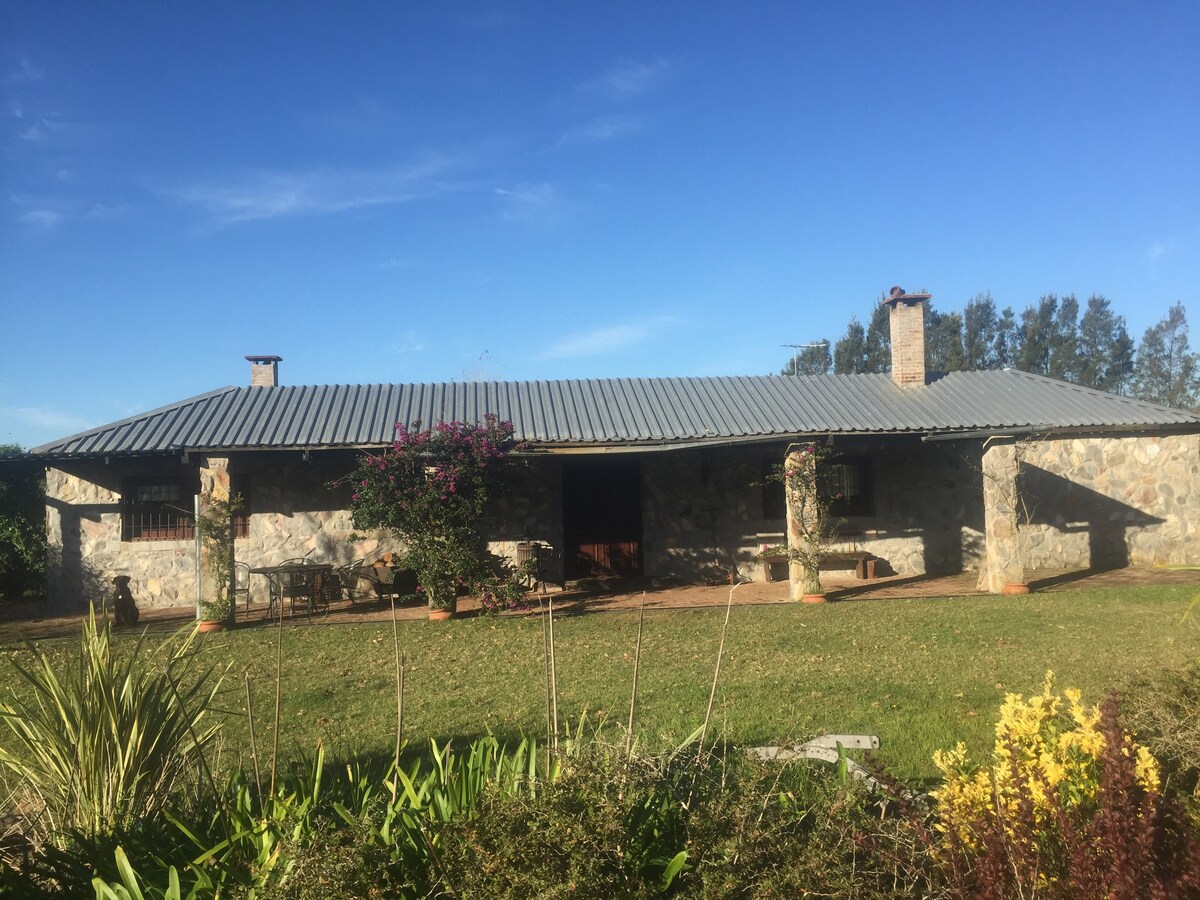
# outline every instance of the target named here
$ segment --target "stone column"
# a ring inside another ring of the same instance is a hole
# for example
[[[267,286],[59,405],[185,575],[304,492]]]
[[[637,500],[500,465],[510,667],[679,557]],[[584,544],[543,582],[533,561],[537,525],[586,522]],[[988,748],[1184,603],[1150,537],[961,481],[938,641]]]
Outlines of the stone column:
[[[229,457],[208,456],[204,458],[199,469],[200,488],[198,510],[200,516],[204,516],[209,512],[213,501],[228,501],[230,497]],[[201,539],[199,543],[198,564],[198,576],[200,587],[200,600],[205,601],[215,599],[214,569],[213,565],[212,552]]]
[[[786,506],[786,540],[789,551],[796,549],[804,549],[804,537],[806,533],[811,533],[818,524],[815,517],[820,514],[816,498],[808,488],[815,490],[816,447],[812,445],[792,445],[785,457],[783,469]],[[820,593],[822,589],[819,582],[806,573],[803,565],[795,559],[789,559],[789,574],[790,596],[793,601],[800,601],[805,595]]]
[[[1019,450],[1015,443],[998,443],[986,448],[981,460],[983,478],[984,522],[986,561],[980,576],[980,587],[999,594],[1005,582],[1023,582],[1025,577],[1018,525],[1019,498],[1018,491]]]

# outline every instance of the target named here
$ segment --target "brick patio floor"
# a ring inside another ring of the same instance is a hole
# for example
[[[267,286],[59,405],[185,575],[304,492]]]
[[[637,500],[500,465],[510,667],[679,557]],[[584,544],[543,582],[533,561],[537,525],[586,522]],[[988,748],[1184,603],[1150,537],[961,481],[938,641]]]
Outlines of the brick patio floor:
[[[975,572],[949,576],[890,576],[867,581],[850,578],[829,579],[827,586],[830,601],[855,601],[909,598],[986,595],[977,588]],[[1160,568],[1128,568],[1106,571],[1040,571],[1032,573],[1031,588],[1040,593],[1080,588],[1167,584],[1193,584],[1200,587],[1200,570],[1180,570]],[[544,606],[553,598],[555,614],[572,615],[638,608],[643,596],[642,587],[625,584],[595,584],[566,591],[553,589],[545,595],[531,595],[534,605],[530,612],[505,615],[537,615],[539,599]],[[0,645],[14,645],[25,641],[78,635],[79,615],[46,617],[42,603],[8,603],[0,606]],[[646,609],[689,609],[724,605],[729,597],[729,586],[645,586]],[[389,621],[392,612],[386,603],[372,599],[350,604],[347,600],[332,604],[327,615],[286,617],[284,627],[310,627],[328,624]],[[193,606],[143,609],[139,625],[117,628],[117,632],[136,633],[144,629],[154,633],[167,633],[186,626],[195,618]],[[732,599],[736,606],[789,603],[787,582],[753,582],[736,586]],[[264,605],[238,610],[239,627],[267,627]],[[411,601],[397,606],[396,618],[406,621],[426,619],[425,606]],[[459,615],[478,615],[478,602],[468,598],[459,602]]]

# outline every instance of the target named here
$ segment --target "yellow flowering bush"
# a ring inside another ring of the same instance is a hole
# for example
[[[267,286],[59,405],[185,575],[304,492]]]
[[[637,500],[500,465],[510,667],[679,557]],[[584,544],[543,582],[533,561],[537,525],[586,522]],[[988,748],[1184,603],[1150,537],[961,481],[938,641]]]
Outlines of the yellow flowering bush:
[[[969,849],[978,845],[981,825],[1001,824],[1010,840],[1035,840],[1060,812],[1088,812],[1097,802],[1100,760],[1107,743],[1098,706],[1085,706],[1078,690],[1068,689],[1056,694],[1053,672],[1047,672],[1040,694],[1025,698],[1018,694],[1008,694],[1000,710],[992,759],[987,765],[972,765],[961,742],[952,750],[935,752],[933,759],[945,782],[934,794],[940,829]],[[1120,755],[1134,761],[1137,782],[1146,793],[1155,794],[1160,788],[1158,766],[1152,755],[1129,735],[1121,731]]]
[[[973,766],[962,744],[933,758],[945,778],[942,788],[934,792],[936,840],[930,850],[934,879],[944,881],[952,896],[1004,900],[1014,897],[1059,900],[1100,897],[1122,900],[1200,896],[1200,836],[1177,802],[1162,792],[1157,761],[1121,726],[1118,697],[1112,693],[1098,706],[1086,706],[1078,690],[1055,691],[1053,673],[1047,673],[1041,692],[1027,698],[1009,693],[1002,705],[991,759]]]

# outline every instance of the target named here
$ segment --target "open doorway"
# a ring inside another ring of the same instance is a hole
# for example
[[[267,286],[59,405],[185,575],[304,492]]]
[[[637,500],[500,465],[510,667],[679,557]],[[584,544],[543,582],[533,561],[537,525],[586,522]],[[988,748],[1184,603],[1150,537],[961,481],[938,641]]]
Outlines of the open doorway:
[[[563,473],[564,574],[567,579],[607,576],[630,577],[642,574],[641,466],[637,459],[605,458],[583,458],[564,461]]]

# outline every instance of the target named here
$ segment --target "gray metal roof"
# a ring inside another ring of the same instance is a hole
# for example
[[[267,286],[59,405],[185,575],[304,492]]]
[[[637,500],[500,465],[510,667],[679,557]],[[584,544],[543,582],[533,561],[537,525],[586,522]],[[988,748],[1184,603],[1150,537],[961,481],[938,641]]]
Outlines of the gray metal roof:
[[[931,433],[1018,428],[1121,430],[1170,427],[1200,430],[1200,416],[1013,370],[949,373],[920,388],[899,388],[887,374],[799,377],[769,376],[374,385],[227,387],[37,447],[31,453],[51,457],[140,454],[187,450],[370,447],[390,443],[396,423],[431,425],[439,421],[480,421],[487,412],[513,422],[517,438],[539,444],[588,446],[679,443],[736,439],[768,439],[809,434],[876,434]]]

